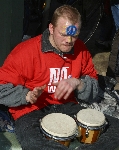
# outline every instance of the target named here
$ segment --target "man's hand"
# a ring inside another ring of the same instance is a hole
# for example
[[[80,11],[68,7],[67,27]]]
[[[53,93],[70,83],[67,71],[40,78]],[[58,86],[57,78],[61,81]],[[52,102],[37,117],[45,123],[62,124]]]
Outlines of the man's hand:
[[[47,85],[45,85],[40,87],[36,87],[31,91],[29,91],[26,97],[26,101],[32,103],[30,104],[34,104],[37,100],[37,99],[42,93],[46,86]]]
[[[77,88],[79,91],[83,86],[82,81],[78,79],[74,78],[70,78],[68,79],[64,79],[56,83],[53,83],[53,85],[57,86],[57,87],[54,94],[55,99],[61,100],[60,99],[62,98],[67,99],[71,93],[73,91]]]

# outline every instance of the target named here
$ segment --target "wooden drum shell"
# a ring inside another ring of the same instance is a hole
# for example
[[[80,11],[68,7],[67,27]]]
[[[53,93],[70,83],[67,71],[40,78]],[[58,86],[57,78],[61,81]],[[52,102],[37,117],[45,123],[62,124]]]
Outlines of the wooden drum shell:
[[[107,122],[106,122],[104,114],[96,110],[87,108],[88,109],[84,109],[78,112],[80,113],[77,113],[76,120],[78,126],[79,136],[77,137],[79,141],[79,142],[84,143],[91,143],[89,144],[96,142],[101,134],[104,130],[107,124]]]

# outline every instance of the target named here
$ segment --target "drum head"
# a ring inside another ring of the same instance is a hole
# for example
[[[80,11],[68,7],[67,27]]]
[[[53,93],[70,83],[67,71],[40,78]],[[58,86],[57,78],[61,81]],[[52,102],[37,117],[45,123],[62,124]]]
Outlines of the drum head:
[[[41,126],[43,129],[44,130],[51,135],[61,137],[68,137],[76,134],[76,130],[77,126],[75,120],[69,116],[65,114],[59,113],[53,113],[46,115],[41,121]]]
[[[90,126],[100,126],[104,124],[105,122],[105,117],[103,113],[98,111],[94,109],[88,109],[90,108],[86,109],[83,109],[77,113],[77,118],[78,122],[79,122],[85,125]]]

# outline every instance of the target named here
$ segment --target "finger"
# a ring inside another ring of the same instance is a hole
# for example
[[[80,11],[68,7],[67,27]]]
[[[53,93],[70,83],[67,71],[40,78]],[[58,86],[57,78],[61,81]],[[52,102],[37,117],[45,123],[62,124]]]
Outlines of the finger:
[[[64,96],[67,91],[64,91],[60,93],[57,97],[58,101],[59,100]]]
[[[42,90],[46,88],[46,85],[44,85],[42,86],[41,87]]]
[[[30,99],[30,103],[32,103],[32,104],[36,102],[37,101],[37,97],[34,97],[36,96],[32,93],[31,92]]]
[[[32,104],[36,103],[37,100],[33,99],[30,99],[29,103],[30,102]]]
[[[35,91],[42,90],[44,90],[46,87],[46,85],[42,85],[44,86],[36,87],[34,89]]]
[[[54,82],[52,83],[51,84],[51,85],[55,86],[59,86],[58,85],[59,82]]]
[[[58,96],[59,101],[62,97],[66,100],[69,96],[73,90],[73,88],[68,86],[67,87],[67,88],[63,90],[60,94],[59,96],[58,94]]]
[[[61,99],[61,98],[64,94],[66,90],[66,87],[65,89],[63,85],[58,85],[55,91],[54,96],[56,99]]]
[[[39,92],[38,93],[38,89],[36,89],[32,91],[32,96],[37,97]]]
[[[66,100],[69,96],[73,90],[71,87],[66,93],[65,93],[63,98]]]
[[[33,91],[33,94],[37,96],[37,95],[42,94],[43,91],[46,87],[46,85],[39,87],[35,87]]]
[[[56,94],[57,99],[59,99],[59,100],[66,94],[69,89],[70,88],[68,84],[66,85],[65,83],[65,85],[58,88],[57,86],[57,90],[55,94]]]
[[[32,90],[31,96],[30,94],[30,99],[36,99],[36,96]]]

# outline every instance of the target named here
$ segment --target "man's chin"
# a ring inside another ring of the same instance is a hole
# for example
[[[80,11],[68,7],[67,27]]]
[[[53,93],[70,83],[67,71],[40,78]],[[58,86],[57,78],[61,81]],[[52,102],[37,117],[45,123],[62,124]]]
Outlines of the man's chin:
[[[60,50],[64,53],[67,53],[71,51],[71,49],[66,50],[62,49],[64,50]]]
[[[61,50],[62,52],[66,52],[66,53],[71,51],[72,47],[72,46],[68,48],[62,48]]]

